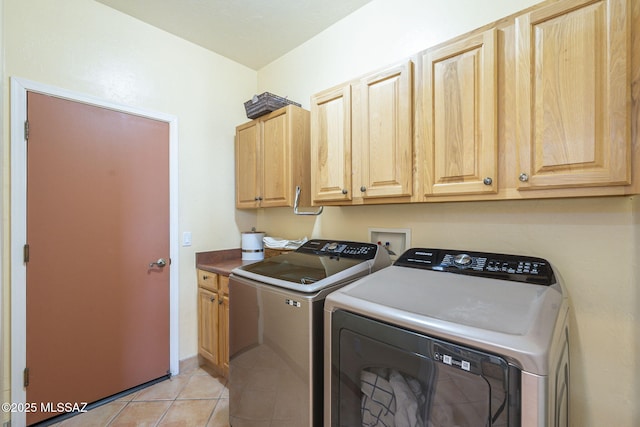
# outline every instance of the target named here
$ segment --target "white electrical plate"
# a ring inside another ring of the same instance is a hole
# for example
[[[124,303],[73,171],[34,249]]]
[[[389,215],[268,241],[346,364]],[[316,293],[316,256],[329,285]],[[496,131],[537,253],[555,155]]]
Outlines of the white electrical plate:
[[[189,231],[184,231],[182,235],[182,246],[185,247],[191,246],[192,242],[192,233]]]
[[[382,246],[387,248],[390,252],[391,259],[395,260],[411,246],[411,229],[383,228],[369,228],[369,242],[377,244],[379,241]]]

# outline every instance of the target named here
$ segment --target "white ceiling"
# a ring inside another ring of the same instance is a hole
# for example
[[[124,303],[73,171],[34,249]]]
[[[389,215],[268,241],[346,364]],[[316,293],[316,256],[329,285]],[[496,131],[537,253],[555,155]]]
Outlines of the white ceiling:
[[[311,38],[372,0],[95,0],[106,5],[256,70],[268,64]]]

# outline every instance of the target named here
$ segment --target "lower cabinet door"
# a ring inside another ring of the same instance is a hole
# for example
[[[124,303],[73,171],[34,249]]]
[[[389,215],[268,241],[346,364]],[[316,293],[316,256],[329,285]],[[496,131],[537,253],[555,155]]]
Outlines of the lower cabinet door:
[[[219,348],[220,349],[219,356],[220,356],[219,363],[224,375],[228,377],[229,369],[229,299],[228,295],[223,295],[219,304],[219,319],[220,323],[219,332],[220,343]]]
[[[199,354],[214,364],[218,366],[220,362],[219,329],[219,313],[218,294],[203,288],[199,288],[198,293],[198,336]]]

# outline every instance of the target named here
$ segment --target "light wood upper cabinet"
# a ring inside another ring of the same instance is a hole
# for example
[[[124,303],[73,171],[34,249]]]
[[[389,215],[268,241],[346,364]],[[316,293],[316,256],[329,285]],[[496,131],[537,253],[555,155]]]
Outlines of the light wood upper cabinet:
[[[309,167],[310,155],[309,132],[309,112],[296,106],[288,106],[244,124],[236,127],[236,207],[241,208],[292,207],[297,186],[301,187],[301,195],[300,206],[308,206],[310,202],[310,174]]]
[[[258,197],[261,192],[260,185],[262,173],[262,165],[260,149],[262,145],[260,136],[261,132],[260,121],[252,121],[236,128],[235,150],[236,168],[236,206],[239,208],[254,208],[259,206],[259,202]]]
[[[640,194],[640,146],[636,87],[640,87],[640,5],[634,0],[549,0],[423,51],[405,61],[314,95],[311,99],[311,183],[313,204],[340,205],[575,197]]]
[[[628,0],[566,0],[535,10],[516,19],[516,82],[517,133],[519,162],[519,190],[530,189],[624,185],[629,184],[631,179],[630,106],[630,9]]]
[[[311,181],[313,202],[318,203],[330,201],[350,201],[352,194],[351,187],[352,165],[351,151],[352,147],[351,122],[351,84],[346,85],[331,89],[315,95],[311,99],[311,150],[313,154],[311,158],[311,168],[312,172]]]
[[[497,160],[498,135],[497,130],[497,38],[495,28],[427,51],[422,55],[423,65],[423,109],[425,116],[425,137],[424,164],[421,169],[425,196],[495,193],[498,189]]]
[[[353,193],[363,198],[398,197],[412,196],[413,166],[413,63],[408,61],[362,78],[354,88],[352,109],[353,127],[352,131],[354,152],[353,159]]]
[[[315,95],[311,99],[311,144],[313,155],[311,160],[313,203],[318,204],[325,202],[339,202],[331,204],[344,204],[361,203],[367,199],[411,197],[413,178],[413,142],[412,125],[413,103],[413,62],[407,61]]]

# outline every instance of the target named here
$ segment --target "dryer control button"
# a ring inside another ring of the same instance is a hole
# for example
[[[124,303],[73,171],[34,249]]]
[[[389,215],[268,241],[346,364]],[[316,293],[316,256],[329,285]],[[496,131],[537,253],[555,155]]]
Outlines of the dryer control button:
[[[467,254],[460,254],[455,256],[454,261],[455,265],[462,267],[467,267],[471,265],[473,260],[471,256]]]

